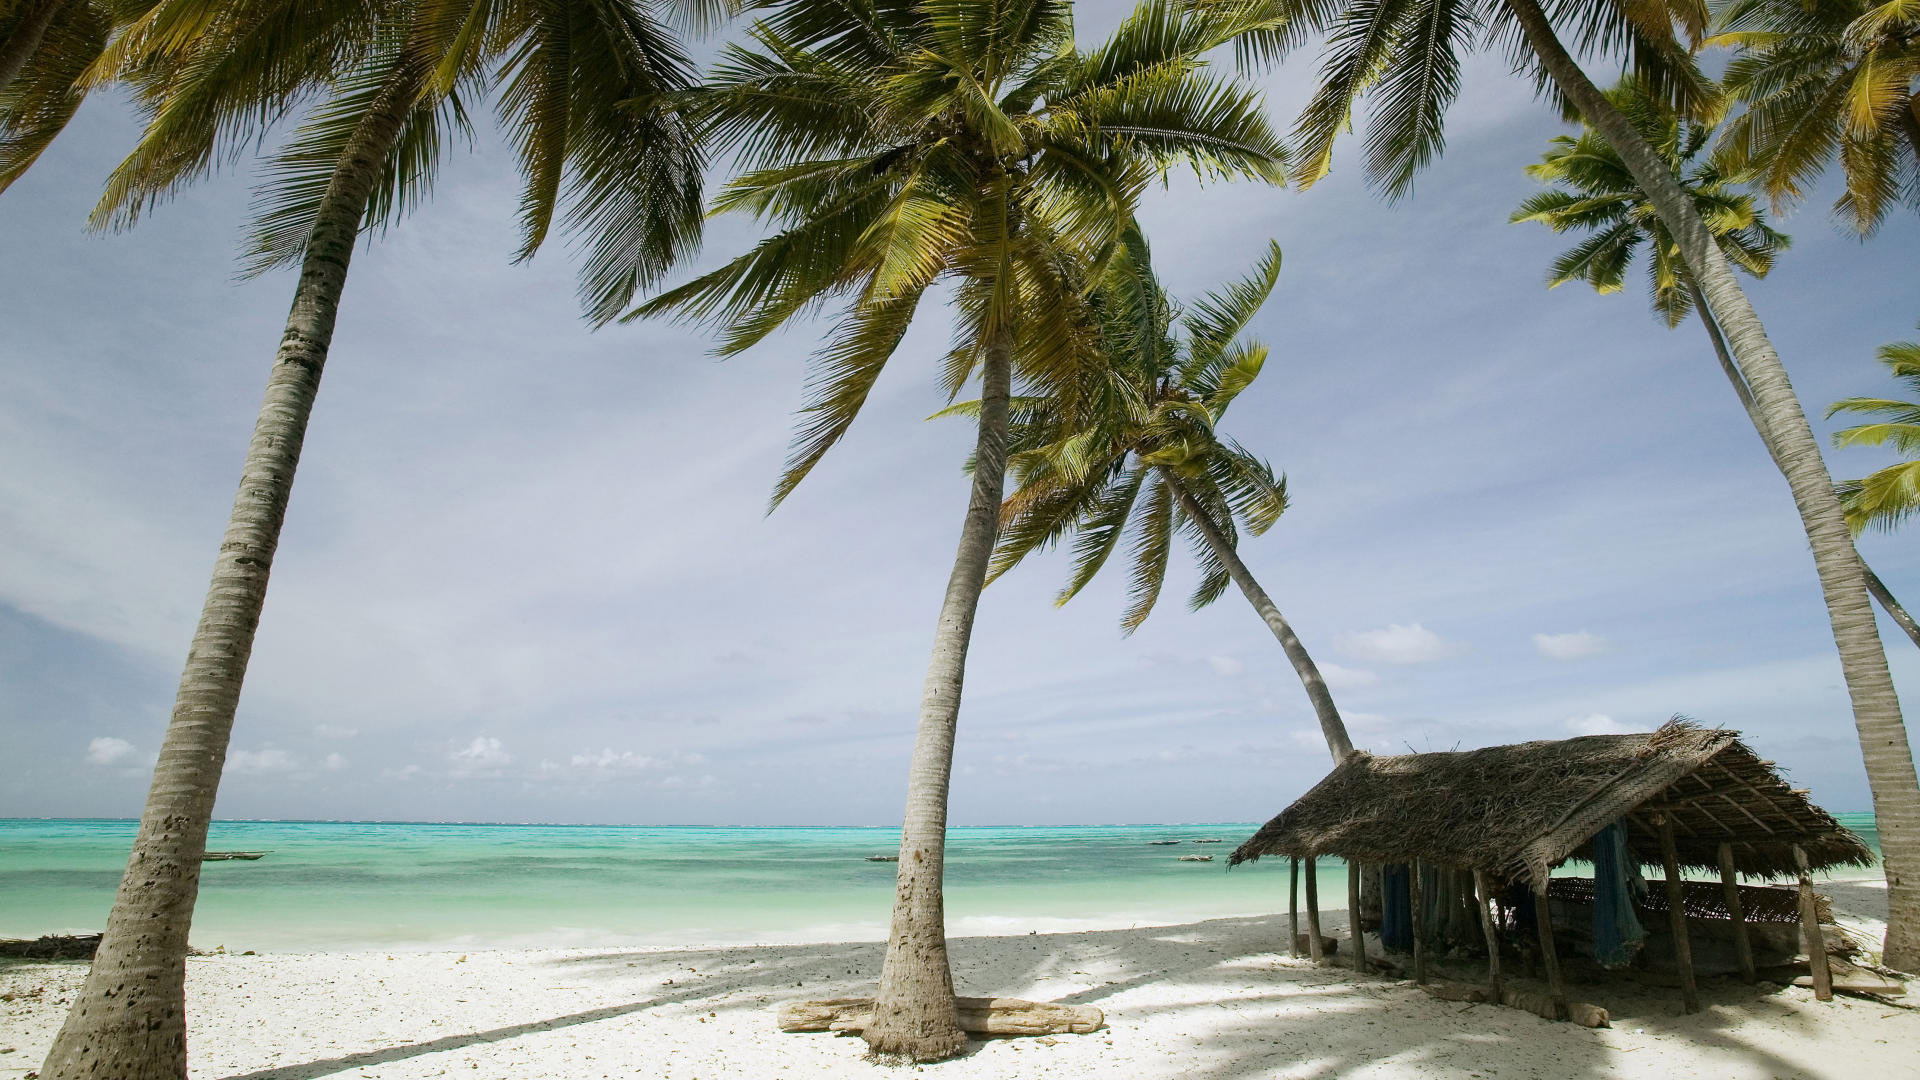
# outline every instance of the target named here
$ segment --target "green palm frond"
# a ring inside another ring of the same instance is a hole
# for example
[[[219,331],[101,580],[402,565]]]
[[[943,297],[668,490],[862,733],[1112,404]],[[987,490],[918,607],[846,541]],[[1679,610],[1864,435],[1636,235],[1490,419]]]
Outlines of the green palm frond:
[[[1837,485],[1850,526],[1856,534],[1870,526],[1891,531],[1920,509],[1920,461],[1907,461],[1882,469],[1862,479]],[[1853,426],[1833,433],[1833,443],[1838,448],[1861,446],[1885,447],[1910,458],[1920,456],[1920,401],[1885,398],[1853,397],[1834,402],[1827,411],[1828,418],[1844,413],[1881,417],[1878,422]],[[1891,343],[1877,350],[1878,361],[1911,392],[1920,395],[1920,341]]]
[[[1001,507],[1004,530],[991,569],[996,577],[1040,549],[1074,536],[1074,568],[1057,601],[1064,604],[1089,584],[1129,533],[1132,570],[1122,630],[1130,634],[1149,616],[1161,592],[1175,532],[1191,540],[1202,577],[1191,602],[1198,607],[1215,600],[1232,581],[1225,564],[1177,498],[1170,478],[1178,476],[1216,532],[1235,543],[1242,525],[1255,536],[1268,531],[1286,508],[1285,483],[1267,464],[1214,428],[1229,403],[1260,375],[1268,349],[1243,334],[1277,282],[1282,252],[1273,244],[1249,274],[1196,300],[1184,316],[1153,273],[1149,245],[1132,227],[1085,299],[1103,363],[1083,367],[1068,391],[1020,399],[1012,420],[1009,467],[1016,487]],[[975,415],[978,406],[970,403],[945,410],[947,414]]]
[[[1718,32],[1706,42],[1736,50],[1723,78],[1728,96],[1742,107],[1720,138],[1718,152],[1734,167],[1753,170],[1778,209],[1798,201],[1837,159],[1845,178],[1845,189],[1833,210],[1863,236],[1873,232],[1893,207],[1902,203],[1920,211],[1920,123],[1914,111],[1913,89],[1920,76],[1920,8],[1908,0],[1735,0],[1719,10]]]
[[[1541,161],[1527,168],[1529,175],[1551,187],[1526,199],[1509,219],[1514,222],[1539,222],[1559,233],[1585,234],[1551,263],[1546,280],[1550,288],[1579,279],[1603,294],[1621,291],[1633,261],[1644,251],[1653,313],[1672,328],[1693,311],[1694,279],[1647,195],[1640,189],[1617,151],[1598,132],[1587,126],[1578,136],[1556,136]],[[1752,195],[1734,186],[1736,171],[1705,159],[1711,130],[1684,118],[1638,80],[1627,79],[1607,95],[1667,164],[1729,260],[1747,273],[1763,278],[1790,239],[1770,226]]]

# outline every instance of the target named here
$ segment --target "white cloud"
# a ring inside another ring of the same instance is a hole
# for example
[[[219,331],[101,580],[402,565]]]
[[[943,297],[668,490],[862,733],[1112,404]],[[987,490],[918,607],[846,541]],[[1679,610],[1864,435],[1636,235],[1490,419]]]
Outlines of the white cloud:
[[[1209,656],[1206,661],[1209,667],[1215,674],[1226,677],[1239,676],[1245,669],[1244,663],[1236,658],[1224,656]]]
[[[570,762],[574,768],[610,771],[638,771],[660,767],[665,763],[659,759],[630,751],[615,751],[610,748],[604,748],[596,753],[572,755]]]
[[[1466,650],[1463,645],[1443,638],[1418,623],[1408,625],[1394,624],[1382,629],[1342,633],[1337,639],[1338,646],[1346,653],[1373,661],[1397,664],[1413,664],[1430,662],[1458,655]]]
[[[1370,686],[1378,682],[1378,675],[1370,670],[1345,667],[1337,664],[1317,662],[1316,665],[1327,685],[1333,689],[1349,689]]]
[[[465,770],[496,769],[512,761],[511,755],[504,750],[500,739],[487,736],[477,736],[464,748],[453,752],[450,756],[457,767]]]
[[[319,723],[314,728],[314,734],[320,738],[335,739],[345,739],[355,737],[358,733],[358,728],[342,726],[326,723]]]
[[[99,765],[113,765],[123,762],[135,754],[135,747],[125,740],[115,737],[96,737],[89,742],[86,759],[89,763]]]
[[[327,755],[323,762],[323,767],[329,770],[338,770],[344,768],[348,763],[346,758],[341,754],[334,752]]]
[[[237,750],[229,753],[226,763],[227,771],[239,774],[253,774],[285,772],[297,767],[294,758],[284,750],[270,748],[259,750]]]
[[[1573,632],[1557,634],[1536,633],[1532,635],[1533,646],[1540,655],[1550,659],[1566,661],[1583,659],[1599,655],[1609,650],[1611,645],[1605,637],[1582,630]]]
[[[1618,722],[1606,714],[1596,712],[1582,716],[1570,717],[1563,722],[1568,732],[1573,735],[1603,735],[1631,733],[1634,729]]]

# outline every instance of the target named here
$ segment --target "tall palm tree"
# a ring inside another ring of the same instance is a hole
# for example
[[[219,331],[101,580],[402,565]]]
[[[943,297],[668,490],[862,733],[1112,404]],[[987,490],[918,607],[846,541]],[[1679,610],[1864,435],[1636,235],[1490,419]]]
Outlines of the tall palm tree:
[[[1408,193],[1416,173],[1444,148],[1444,114],[1458,92],[1461,54],[1480,43],[1500,43],[1564,114],[1581,116],[1612,145],[1671,236],[1727,342],[1755,403],[1763,440],[1770,437],[1808,538],[1848,690],[1879,825],[1891,907],[1884,962],[1905,969],[1920,969],[1920,782],[1859,560],[1817,441],[1789,379],[1727,256],[1668,164],[1585,73],[1560,35],[1568,31],[1573,48],[1592,55],[1623,58],[1651,90],[1688,115],[1708,116],[1719,104],[1715,87],[1701,75],[1674,33],[1677,21],[1695,42],[1706,30],[1706,12],[1699,0],[1634,5],[1610,0],[1560,0],[1549,17],[1538,0],[1278,0],[1295,16],[1285,29],[1252,34],[1240,44],[1243,61],[1269,61],[1314,29],[1327,32],[1321,85],[1303,113],[1297,131],[1303,160],[1296,175],[1307,185],[1328,171],[1335,137],[1345,130],[1361,97],[1375,99],[1364,142],[1367,174],[1392,198]]]
[[[718,196],[717,211],[745,211],[775,224],[776,233],[728,265],[654,299],[635,314],[674,314],[718,324],[721,355],[738,354],[799,313],[844,303],[840,318],[818,353],[791,460],[773,495],[777,506],[846,432],[930,288],[950,284],[956,327],[942,380],[956,394],[979,371],[982,390],[971,495],[934,639],[910,769],[891,931],[867,1042],[876,1058],[930,1061],[952,1056],[963,1046],[946,950],[942,892],[948,790],[966,653],[998,525],[1012,380],[1044,393],[1070,393],[1074,372],[1095,361],[1082,294],[1087,275],[1113,251],[1140,192],[1165,169],[1182,163],[1215,175],[1280,180],[1281,147],[1251,89],[1208,71],[1201,56],[1242,32],[1269,26],[1267,13],[1247,6],[1191,13],[1166,0],[1140,6],[1099,49],[1077,50],[1065,0],[900,0],[876,5],[797,0],[776,5],[740,45],[722,51],[700,113],[720,142],[738,151],[744,171]]]
[[[86,96],[86,86],[77,85],[103,52],[116,29],[143,15],[157,0],[0,0],[0,192],[10,186],[36,159],[72,117]]]
[[[1228,405],[1258,377],[1268,353],[1265,345],[1240,336],[1278,281],[1282,253],[1275,243],[1249,276],[1203,297],[1184,313],[1177,309],[1152,270],[1145,239],[1132,232],[1091,298],[1107,363],[1090,374],[1108,384],[1080,397],[1099,406],[1072,415],[1048,397],[1022,399],[1014,409],[1008,463],[1017,488],[1001,506],[1001,538],[989,571],[989,584],[1032,553],[1073,537],[1074,571],[1055,602],[1064,605],[1093,580],[1130,531],[1133,561],[1129,605],[1121,619],[1123,631],[1130,634],[1144,622],[1160,597],[1175,533],[1187,535],[1203,576],[1189,603],[1196,610],[1216,600],[1230,582],[1237,585],[1278,641],[1306,691],[1336,764],[1354,749],[1326,682],[1295,632],[1237,553],[1236,520],[1254,535],[1265,534],[1288,505],[1285,484],[1265,462],[1215,430]],[[979,403],[966,403],[946,412],[977,414]]]
[[[1871,527],[1892,531],[1920,510],[1920,458],[1887,466],[1861,479],[1843,483],[1840,488],[1851,528],[1857,533]],[[1830,405],[1827,416],[1850,413],[1882,417],[1879,421],[1837,431],[1833,437],[1835,447],[1868,446],[1889,447],[1910,458],[1920,455],[1920,402],[1885,398],[1847,398]],[[1891,343],[1878,349],[1878,359],[1911,392],[1920,394],[1920,341]]]
[[[252,265],[298,262],[296,289],[136,838],[97,956],[41,1071],[48,1080],[178,1078],[185,1075],[184,962],[208,825],[300,450],[331,340],[350,259],[361,232],[390,224],[426,194],[447,139],[465,126],[463,101],[498,81],[500,118],[514,136],[527,185],[522,205],[523,257],[540,245],[558,204],[588,244],[581,289],[590,315],[610,316],[698,237],[701,160],[684,122],[648,101],[692,82],[691,66],[653,12],[627,0],[506,1],[396,0],[311,3],[306,0],[163,0],[110,47],[101,63],[138,69],[158,57],[170,76],[140,86],[151,121],[141,142],[109,182],[100,220],[128,221],[146,204],[199,175],[309,93],[323,98],[266,171]]]
[[[1602,294],[1620,291],[1631,263],[1643,248],[1649,255],[1649,292],[1654,312],[1672,329],[1692,311],[1701,321],[1722,370],[1757,430],[1765,424],[1692,275],[1669,233],[1611,145],[1589,126],[1578,137],[1558,136],[1541,162],[1527,168],[1529,175],[1559,187],[1527,199],[1510,220],[1541,222],[1558,232],[1583,231],[1589,234],[1555,261],[1548,274],[1549,288],[1582,279]],[[1765,277],[1777,252],[1788,247],[1788,238],[1770,227],[1751,195],[1737,188],[1719,163],[1702,156],[1712,136],[1712,127],[1684,119],[1630,78],[1607,95],[1666,159],[1732,263],[1755,277]],[[1862,562],[1869,593],[1918,647],[1920,627],[1874,571]],[[1762,438],[1771,457],[1780,464],[1771,439]]]
[[[1846,185],[1833,210],[1863,235],[1872,233],[1897,201],[1920,211],[1920,100],[1913,91],[1920,74],[1920,8],[1906,0],[1730,0],[1717,11],[1717,33],[1703,44],[1733,46],[1737,51],[1722,76],[1728,96],[1745,107],[1725,127],[1719,145],[1737,168],[1752,168],[1777,205],[1797,201],[1838,155]]]

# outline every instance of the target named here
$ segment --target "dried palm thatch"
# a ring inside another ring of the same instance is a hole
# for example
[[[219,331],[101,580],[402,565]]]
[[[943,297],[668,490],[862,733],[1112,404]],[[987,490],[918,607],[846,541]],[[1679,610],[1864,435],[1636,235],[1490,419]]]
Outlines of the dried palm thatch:
[[[1657,816],[1671,818],[1681,865],[1716,870],[1718,844],[1729,842],[1738,872],[1770,880],[1795,874],[1794,844],[1803,847],[1814,869],[1872,863],[1872,851],[1740,741],[1734,730],[1701,728],[1677,717],[1652,734],[1606,735],[1492,747],[1470,751],[1377,757],[1357,752],[1234,851],[1230,865],[1274,854],[1304,858],[1331,855],[1373,864],[1424,860],[1443,867],[1484,870],[1499,880],[1538,880],[1560,861],[1587,853],[1592,834],[1616,819],[1626,822],[1631,850],[1644,866],[1661,863]]]

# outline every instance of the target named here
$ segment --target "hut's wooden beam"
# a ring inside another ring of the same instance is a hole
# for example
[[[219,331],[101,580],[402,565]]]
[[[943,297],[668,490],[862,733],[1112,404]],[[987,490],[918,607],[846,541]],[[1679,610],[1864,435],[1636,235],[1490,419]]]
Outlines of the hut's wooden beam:
[[[1548,891],[1549,877],[1544,873],[1533,882],[1534,907],[1542,957],[1548,982],[1549,993],[1557,1020],[1568,1017],[1568,1005],[1557,956],[1552,926],[1552,916]]]
[[[1731,843],[1723,842],[1718,845],[1717,853],[1725,901],[1732,924],[1736,955],[1743,979],[1749,983],[1757,982],[1757,977],[1743,904],[1741,900]]]
[[[1826,1001],[1832,999],[1832,974],[1823,934],[1820,930],[1811,879],[1809,861],[1804,849],[1798,844],[1793,844],[1792,850],[1798,873],[1798,897],[1800,918],[1816,999]]]
[[[1299,936],[1299,916],[1298,903],[1300,868],[1300,861],[1298,857],[1290,857],[1289,890],[1289,954],[1296,959],[1300,957]]]
[[[1422,870],[1420,861],[1416,858],[1409,865],[1413,964],[1415,984],[1423,985],[1427,982],[1426,961],[1426,931],[1424,919],[1424,897],[1422,885]]]
[[[1361,893],[1361,876],[1365,868],[1350,858],[1347,863],[1348,901],[1351,945],[1352,949],[1351,959],[1353,971],[1363,974],[1366,970],[1366,949],[1361,921],[1360,899]]]
[[[1317,891],[1317,861],[1313,856],[1306,857],[1305,894],[1308,920],[1309,954],[1314,964],[1324,963],[1324,951]]]
[[[1476,869],[1474,873],[1474,883],[1478,909],[1489,955],[1489,986],[1495,1000],[1499,1000],[1503,991],[1499,942],[1492,904],[1492,886],[1484,871]]]
[[[1671,815],[1662,813],[1656,817],[1666,878],[1665,886],[1669,908],[1671,934],[1674,940],[1675,960],[1681,984],[1684,1011],[1692,1014],[1700,1009],[1688,935],[1683,884],[1681,880]]]

